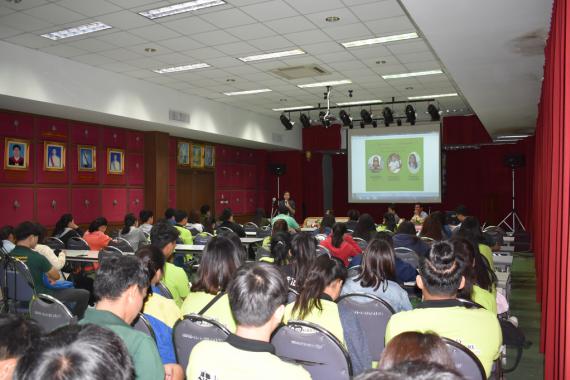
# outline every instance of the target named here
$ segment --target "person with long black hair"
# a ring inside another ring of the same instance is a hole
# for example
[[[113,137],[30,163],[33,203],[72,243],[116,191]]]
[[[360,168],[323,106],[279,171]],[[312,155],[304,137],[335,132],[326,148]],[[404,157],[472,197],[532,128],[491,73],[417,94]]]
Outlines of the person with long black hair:
[[[394,247],[397,248],[402,247],[411,249],[415,252],[420,256],[426,257],[429,253],[430,247],[417,236],[417,232],[413,223],[409,221],[403,221],[399,226],[393,238]]]
[[[291,241],[291,258],[287,264],[279,267],[286,277],[290,287],[298,290],[302,289],[310,269],[316,258],[316,249],[317,243],[315,238],[311,234],[302,232],[294,235]]]
[[[107,219],[103,217],[99,217],[92,221],[87,232],[84,233],[83,239],[88,243],[91,250],[98,251],[106,247],[111,239],[112,238],[105,234],[107,229],[108,225]]]
[[[472,216],[468,216],[463,219],[463,221],[457,231],[456,235],[460,237],[464,237],[470,240],[476,244],[479,251],[484,257],[487,261],[488,266],[491,267],[493,266],[493,257],[491,248],[487,245],[478,219]]]
[[[370,214],[364,213],[366,214],[361,214],[354,229],[352,236],[355,238],[360,238],[368,242],[371,240],[376,231],[376,227],[374,221],[374,220]]]
[[[119,231],[119,237],[126,239],[135,251],[138,249],[141,242],[146,242],[147,239],[144,233],[138,226],[138,221],[135,215],[130,213],[125,216],[124,220],[124,224],[123,228]]]
[[[335,223],[331,234],[325,240],[320,243],[320,245],[328,249],[332,256],[339,258],[343,262],[345,266],[348,266],[349,258],[353,257],[361,253],[363,251],[360,247],[353,239],[351,235],[347,234],[347,229],[345,223]]]
[[[57,222],[53,231],[52,236],[60,239],[66,246],[68,241],[72,237],[83,237],[83,232],[75,222],[72,214],[66,213],[68,214],[63,214]]]
[[[261,257],[260,261],[264,261],[273,263],[278,266],[281,266],[287,264],[290,258],[291,254],[291,235],[287,232],[278,232],[272,237],[270,247],[270,257],[265,258]]]

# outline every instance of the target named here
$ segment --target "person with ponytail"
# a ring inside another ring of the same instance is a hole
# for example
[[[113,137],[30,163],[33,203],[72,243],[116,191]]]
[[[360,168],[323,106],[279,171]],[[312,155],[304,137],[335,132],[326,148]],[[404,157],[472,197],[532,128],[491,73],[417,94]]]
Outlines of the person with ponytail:
[[[134,250],[134,251],[138,250],[139,246],[141,242],[146,242],[147,239],[143,231],[138,227],[139,223],[136,217],[133,213],[130,213],[125,216],[124,220],[124,224],[123,228],[119,231],[119,237],[124,239],[128,241]]]
[[[502,341],[502,334],[497,315],[483,308],[471,307],[457,299],[459,290],[465,287],[464,266],[453,244],[445,241],[434,243],[427,257],[420,259],[419,274],[416,279],[417,285],[422,291],[423,300],[414,310],[401,312],[393,315],[390,319],[386,328],[385,340],[387,345],[395,336],[407,331],[432,332],[460,343],[471,350],[479,359],[484,366],[487,377],[490,377],[494,361],[499,358]]]
[[[83,233],[76,223],[75,223],[72,214],[63,214],[57,222],[53,231],[52,236],[60,239],[66,246],[68,241],[72,237],[82,237]]]
[[[98,251],[106,247],[111,239],[112,238],[105,234],[107,229],[108,225],[107,219],[103,217],[99,217],[92,221],[87,232],[85,232],[83,238],[88,244],[91,250]]]
[[[290,288],[298,290],[302,289],[310,269],[316,258],[316,249],[317,241],[310,233],[302,232],[294,235],[291,241],[291,258],[287,264],[279,267],[280,269],[286,277]]]
[[[290,258],[291,240],[290,234],[287,232],[278,232],[272,237],[270,247],[270,256],[262,257],[258,260],[273,263],[278,266],[286,265]]]
[[[333,227],[332,232],[325,240],[320,243],[320,245],[328,249],[332,256],[339,258],[346,267],[349,263],[349,257],[353,257],[361,253],[363,251],[353,239],[351,235],[347,234],[346,223],[335,223]]]

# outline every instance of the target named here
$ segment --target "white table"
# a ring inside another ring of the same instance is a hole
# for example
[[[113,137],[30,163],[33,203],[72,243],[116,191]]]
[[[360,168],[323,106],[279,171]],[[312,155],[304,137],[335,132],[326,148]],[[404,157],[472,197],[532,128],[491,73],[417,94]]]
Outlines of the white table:
[[[315,227],[304,227],[300,229],[303,232],[312,232],[318,229]]]
[[[178,252],[202,252],[205,246],[203,245],[195,245],[181,244],[177,244],[175,250]]]
[[[64,252],[66,257],[66,261],[73,262],[97,262],[98,260],[99,251],[85,250],[67,250],[67,249],[62,251]]]

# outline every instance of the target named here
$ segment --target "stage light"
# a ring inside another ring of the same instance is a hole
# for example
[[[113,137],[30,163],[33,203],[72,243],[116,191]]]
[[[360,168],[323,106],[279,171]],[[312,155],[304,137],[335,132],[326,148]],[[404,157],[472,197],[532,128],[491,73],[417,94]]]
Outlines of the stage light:
[[[383,117],[385,126],[387,127],[392,123],[394,122],[393,112],[390,107],[385,107],[382,112]]]
[[[361,117],[365,124],[371,124],[372,122],[372,117],[369,111],[365,109],[362,109],[360,113]]]
[[[402,126],[402,121],[399,117],[396,122],[397,124],[397,126]]]
[[[300,115],[300,121],[304,128],[308,128],[311,126],[311,122],[309,117],[305,114],[304,113]]]
[[[427,110],[431,117],[431,121],[439,121],[440,119],[440,115],[439,110],[435,105],[431,104],[430,103],[427,109]]]
[[[365,124],[362,120],[360,123],[361,128],[365,128]]]
[[[339,117],[341,120],[344,126],[348,126],[351,130],[353,127],[352,119],[350,116],[345,110],[341,110],[339,113]]]
[[[286,129],[286,130],[290,130],[293,128],[294,122],[290,121],[289,118],[286,117],[285,114],[281,114],[280,119],[281,122]]]
[[[416,117],[416,112],[414,108],[411,104],[410,104],[406,106],[405,110],[406,118],[406,122],[410,123],[411,125],[415,125]]]

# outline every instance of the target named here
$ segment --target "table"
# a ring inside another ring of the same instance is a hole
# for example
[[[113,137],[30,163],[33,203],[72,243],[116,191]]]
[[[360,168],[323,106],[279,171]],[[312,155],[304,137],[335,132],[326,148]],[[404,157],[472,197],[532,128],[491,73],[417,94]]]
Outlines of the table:
[[[66,254],[66,261],[71,262],[97,262],[98,260],[99,251],[85,250],[66,250],[68,249],[62,251]]]
[[[493,254],[493,262],[495,266],[502,266],[511,267],[513,262],[513,256],[510,254]]]
[[[181,244],[177,244],[175,248],[176,252],[202,252],[205,246],[203,245],[195,245]]]
[[[318,229],[315,227],[304,227],[300,229],[303,232],[312,232]]]

